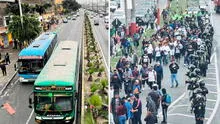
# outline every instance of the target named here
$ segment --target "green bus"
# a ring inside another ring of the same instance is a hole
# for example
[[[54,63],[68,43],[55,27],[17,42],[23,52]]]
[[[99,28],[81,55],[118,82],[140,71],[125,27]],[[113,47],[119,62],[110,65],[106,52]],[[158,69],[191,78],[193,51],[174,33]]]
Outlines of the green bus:
[[[56,48],[45,66],[37,78],[34,84],[34,88],[32,93],[29,98],[29,107],[32,108],[31,104],[35,105],[34,106],[34,110],[36,115],[35,122],[42,124],[50,122],[54,123],[63,123],[61,124],[69,123],[73,123],[76,116],[77,110],[78,83],[79,73],[80,56],[78,43],[74,41],[61,41]],[[32,96],[34,100],[32,101]]]

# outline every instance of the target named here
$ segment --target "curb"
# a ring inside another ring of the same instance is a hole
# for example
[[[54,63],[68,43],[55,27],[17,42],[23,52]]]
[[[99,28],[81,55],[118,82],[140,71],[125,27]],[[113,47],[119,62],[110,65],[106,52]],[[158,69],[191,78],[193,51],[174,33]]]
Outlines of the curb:
[[[82,55],[81,53],[82,61],[82,85],[81,83],[82,87],[82,91],[80,92],[82,92],[81,97],[81,124],[84,124],[84,102],[85,104],[84,99],[84,87],[85,89],[84,84],[85,86],[84,77],[84,43],[85,37],[84,32],[85,28],[84,30],[85,26],[85,23],[84,25],[85,19],[84,17],[83,23],[82,36],[82,45],[81,43],[82,49],[81,47],[82,51]]]
[[[12,76],[8,82],[4,85],[3,89],[1,89],[0,93],[0,97],[4,91],[5,91],[7,87],[15,76],[17,75],[17,70]]]

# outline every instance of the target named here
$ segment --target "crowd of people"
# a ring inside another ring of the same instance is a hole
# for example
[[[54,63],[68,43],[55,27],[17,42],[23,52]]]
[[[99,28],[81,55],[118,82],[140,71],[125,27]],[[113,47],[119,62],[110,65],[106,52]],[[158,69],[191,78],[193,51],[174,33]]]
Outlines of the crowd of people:
[[[149,92],[146,97],[147,103],[147,114],[144,120],[145,120],[147,124],[151,124],[158,123],[158,110],[161,105],[163,116],[162,124],[167,122],[167,110],[171,101],[171,97],[167,92],[162,82],[164,76],[163,69],[165,65],[169,67],[171,80],[170,87],[172,88],[180,86],[177,76],[180,65],[181,58],[183,58],[184,66],[190,69],[193,64],[198,71],[194,73],[194,68],[191,75],[195,74],[197,77],[206,76],[206,71],[210,62],[212,43],[214,31],[209,19],[206,10],[201,9],[200,14],[194,15],[184,15],[180,17],[181,19],[176,18],[165,23],[164,26],[159,29],[149,38],[144,36],[144,32],[149,28],[138,26],[136,33],[131,36],[125,34],[125,27],[121,26],[116,36],[111,37],[111,57],[120,57],[115,67],[111,67],[111,78],[110,83],[112,91],[111,110],[112,116],[113,114],[114,123],[119,124],[125,124],[126,121],[133,124],[141,124],[142,108],[142,102],[139,97],[142,92]],[[191,101],[195,101],[198,96],[197,94],[202,95],[207,94],[209,90],[196,90],[190,98]],[[204,114],[195,122],[200,121],[198,124],[203,124]],[[194,108],[195,118],[197,118],[195,111],[197,101],[196,103],[192,104],[192,108]],[[200,86],[196,87],[202,89],[204,86],[204,81]],[[126,97],[119,97],[124,95]],[[124,92],[121,90],[124,89]]]

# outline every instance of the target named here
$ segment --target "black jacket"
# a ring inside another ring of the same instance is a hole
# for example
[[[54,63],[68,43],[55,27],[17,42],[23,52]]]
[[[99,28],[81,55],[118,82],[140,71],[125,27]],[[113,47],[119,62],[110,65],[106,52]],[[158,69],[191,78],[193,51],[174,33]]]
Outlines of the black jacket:
[[[176,74],[178,71],[179,67],[177,63],[173,63],[175,64],[171,63],[169,66],[169,67],[171,74]]]

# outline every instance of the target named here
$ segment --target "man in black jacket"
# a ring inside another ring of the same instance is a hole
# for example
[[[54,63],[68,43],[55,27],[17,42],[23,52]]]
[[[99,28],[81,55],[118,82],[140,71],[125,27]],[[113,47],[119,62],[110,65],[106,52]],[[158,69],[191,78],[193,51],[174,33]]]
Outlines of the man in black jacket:
[[[172,60],[172,62],[169,66],[169,67],[171,74],[171,81],[172,85],[171,83],[171,88],[173,88],[174,84],[174,79],[176,83],[176,87],[178,87],[177,74],[179,67],[177,63],[176,64],[175,60]]]

